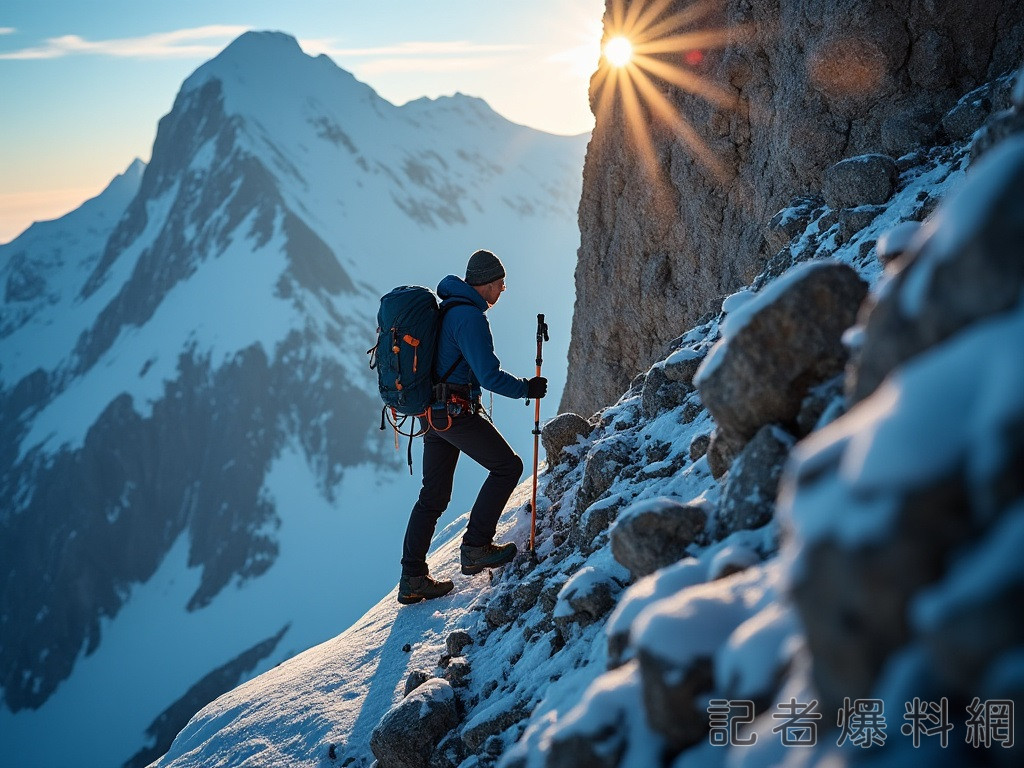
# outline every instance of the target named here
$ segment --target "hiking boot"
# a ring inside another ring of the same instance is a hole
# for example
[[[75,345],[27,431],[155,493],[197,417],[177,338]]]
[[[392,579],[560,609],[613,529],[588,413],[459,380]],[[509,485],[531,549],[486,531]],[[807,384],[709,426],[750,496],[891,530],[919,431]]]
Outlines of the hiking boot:
[[[437,598],[445,595],[452,591],[454,584],[452,580],[436,580],[428,575],[420,576],[412,576],[402,575],[400,580],[397,599],[401,604],[414,604],[426,600]]]
[[[472,575],[480,572],[486,568],[498,567],[511,561],[517,553],[517,548],[514,542],[497,545],[492,543],[478,547],[461,545],[461,569],[463,574]]]

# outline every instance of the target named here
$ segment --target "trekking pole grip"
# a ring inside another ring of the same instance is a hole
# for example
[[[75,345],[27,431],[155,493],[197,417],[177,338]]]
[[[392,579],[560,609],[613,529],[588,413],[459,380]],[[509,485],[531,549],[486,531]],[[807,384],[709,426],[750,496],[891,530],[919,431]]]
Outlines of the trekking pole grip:
[[[545,321],[543,312],[537,315],[537,356],[536,360],[537,368],[537,375],[540,376],[540,368],[542,364],[542,346],[543,342],[549,341],[548,332],[548,327]]]

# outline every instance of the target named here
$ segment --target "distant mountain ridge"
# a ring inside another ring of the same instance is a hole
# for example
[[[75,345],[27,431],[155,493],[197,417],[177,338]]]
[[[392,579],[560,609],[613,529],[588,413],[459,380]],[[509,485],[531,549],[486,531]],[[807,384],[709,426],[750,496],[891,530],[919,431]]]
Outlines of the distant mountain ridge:
[[[389,505],[364,521],[371,499],[412,499],[387,437],[378,432],[379,404],[365,359],[378,297],[396,282],[433,284],[447,272],[461,269],[474,247],[491,246],[507,261],[511,280],[544,270],[544,283],[502,303],[509,319],[542,300],[567,330],[572,266],[578,238],[575,216],[586,137],[556,137],[511,124],[478,99],[460,96],[393,106],[325,57],[308,57],[287,34],[247,32],[188,78],[159,128],[148,167],[136,162],[100,196],[58,221],[35,225],[0,250],[0,430],[0,561],[11,564],[0,593],[0,752],[15,749],[46,719],[26,712],[44,706],[81,664],[98,665],[105,636],[120,636],[118,617],[137,597],[195,617],[218,642],[168,649],[167,671],[182,666],[177,678],[158,685],[142,680],[122,734],[97,737],[96,763],[126,759],[151,738],[167,740],[183,723],[165,722],[159,735],[142,733],[184,690],[187,675],[217,687],[188,693],[192,702],[218,694],[257,664],[269,665],[323,638],[338,622],[315,606],[281,600],[284,576],[332,581],[360,572],[378,594],[396,573],[400,515]],[[339,562],[310,562],[297,539],[316,510],[322,538],[336,541]],[[392,548],[366,565],[349,535],[357,531]],[[145,584],[164,573],[169,594],[188,582],[187,594],[156,598]],[[506,343],[526,365],[531,335],[519,332],[524,342]],[[252,626],[240,631],[237,607],[244,604]],[[168,569],[180,546],[181,579]],[[344,609],[356,616],[376,593]],[[302,495],[313,488],[299,508],[282,500]],[[346,594],[330,600],[336,606],[359,598]],[[270,583],[276,598],[255,598]],[[207,673],[233,669],[234,680]],[[556,347],[564,360],[567,332]],[[494,319],[496,335],[510,333]]]

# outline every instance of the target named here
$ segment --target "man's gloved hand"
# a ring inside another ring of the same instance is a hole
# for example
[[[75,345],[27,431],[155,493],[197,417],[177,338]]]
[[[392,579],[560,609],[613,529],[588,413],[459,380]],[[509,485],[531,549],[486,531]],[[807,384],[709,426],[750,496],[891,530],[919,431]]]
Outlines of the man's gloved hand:
[[[527,381],[527,387],[528,385],[527,396],[528,399],[538,399],[542,398],[546,395],[548,386],[547,378],[542,376],[536,376]]]

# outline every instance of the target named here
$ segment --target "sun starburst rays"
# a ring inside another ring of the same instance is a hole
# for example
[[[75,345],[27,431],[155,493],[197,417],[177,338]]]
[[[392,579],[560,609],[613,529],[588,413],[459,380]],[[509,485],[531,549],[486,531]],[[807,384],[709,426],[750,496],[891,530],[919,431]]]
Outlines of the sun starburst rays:
[[[669,130],[696,160],[720,183],[730,178],[727,163],[712,150],[693,123],[667,95],[666,86],[677,88],[710,103],[716,110],[727,112],[737,107],[737,93],[730,85],[716,82],[703,73],[703,65],[709,52],[729,46],[746,38],[752,30],[736,26],[712,28],[709,20],[718,8],[713,0],[698,0],[679,10],[669,10],[675,0],[615,0],[606,19],[606,41],[625,39],[631,48],[627,59],[621,58],[622,43],[617,41],[615,49],[605,48],[605,65],[600,68],[594,81],[597,95],[595,107],[598,117],[611,115],[616,103],[620,104],[627,134],[648,177],[660,186],[665,175],[654,140],[656,130]]]

